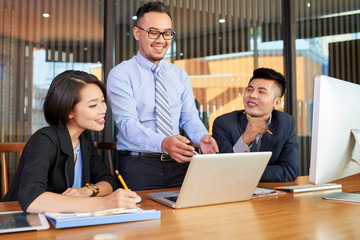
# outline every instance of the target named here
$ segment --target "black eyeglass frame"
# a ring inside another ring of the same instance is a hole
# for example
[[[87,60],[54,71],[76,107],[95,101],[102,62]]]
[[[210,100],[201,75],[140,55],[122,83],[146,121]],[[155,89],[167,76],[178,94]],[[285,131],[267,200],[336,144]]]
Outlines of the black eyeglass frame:
[[[165,40],[172,40],[176,34],[176,32],[174,31],[170,31],[171,33],[171,38],[168,39],[167,37],[166,39],[164,34],[167,33],[169,33],[169,31],[161,32],[157,30],[148,30],[141,28],[143,27],[135,26],[136,27],[148,33],[148,37],[151,39],[158,39],[162,34],[162,36],[164,39]],[[150,32],[157,32],[159,34],[158,37],[155,38],[150,36]]]

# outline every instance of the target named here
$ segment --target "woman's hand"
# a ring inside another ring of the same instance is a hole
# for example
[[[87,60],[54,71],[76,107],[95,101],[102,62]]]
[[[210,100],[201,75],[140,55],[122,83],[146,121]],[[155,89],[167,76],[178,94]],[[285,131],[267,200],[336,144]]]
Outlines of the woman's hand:
[[[110,194],[104,197],[103,198],[105,206],[106,204],[106,209],[117,208],[122,208],[124,207],[130,209],[135,207],[137,194],[135,192],[122,189],[117,189],[117,190]]]

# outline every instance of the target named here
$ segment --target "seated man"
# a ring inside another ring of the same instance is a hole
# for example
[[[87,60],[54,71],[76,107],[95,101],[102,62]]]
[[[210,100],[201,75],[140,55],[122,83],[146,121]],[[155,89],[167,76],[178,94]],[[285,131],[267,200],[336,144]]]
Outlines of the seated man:
[[[260,68],[255,70],[243,96],[243,100],[245,109],[236,111],[222,115],[215,119],[213,126],[213,136],[217,142],[221,153],[263,151],[272,151],[272,156],[260,181],[294,181],[297,177],[299,173],[299,146],[296,139],[295,126],[295,119],[288,114],[275,110],[281,103],[283,95],[285,91],[285,79],[283,75],[271,69],[265,68]]]

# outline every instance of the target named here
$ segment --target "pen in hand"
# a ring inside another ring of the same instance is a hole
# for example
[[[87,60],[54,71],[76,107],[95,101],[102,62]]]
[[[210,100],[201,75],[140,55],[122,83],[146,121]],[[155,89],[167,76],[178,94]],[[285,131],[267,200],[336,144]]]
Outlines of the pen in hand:
[[[268,129],[267,128],[267,132],[272,135],[274,134]],[[250,119],[253,118],[248,114],[245,115]]]
[[[122,177],[118,171],[119,170],[115,170],[115,172],[118,178],[126,191],[130,191],[130,190],[127,186],[125,182]],[[141,198],[138,194],[136,198],[136,203],[139,203],[141,200]]]
[[[122,177],[118,171],[119,170],[115,170],[115,172],[118,178],[123,186],[125,190],[129,191],[129,190],[125,182]]]

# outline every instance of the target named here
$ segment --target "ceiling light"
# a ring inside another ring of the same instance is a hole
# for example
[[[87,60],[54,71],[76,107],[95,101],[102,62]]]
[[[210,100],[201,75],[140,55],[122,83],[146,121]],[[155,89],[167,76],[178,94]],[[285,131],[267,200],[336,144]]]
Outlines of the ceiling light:
[[[41,15],[45,18],[49,18],[50,16],[50,14],[48,13],[44,13]]]
[[[219,23],[225,23],[227,21],[224,19],[219,19]]]
[[[321,19],[326,18],[337,17],[344,16],[355,15],[360,14],[360,10],[356,10],[352,11],[342,12],[338,13],[325,15],[318,17]]]
[[[137,20],[137,16],[132,16],[133,21],[134,20]]]

